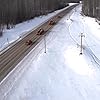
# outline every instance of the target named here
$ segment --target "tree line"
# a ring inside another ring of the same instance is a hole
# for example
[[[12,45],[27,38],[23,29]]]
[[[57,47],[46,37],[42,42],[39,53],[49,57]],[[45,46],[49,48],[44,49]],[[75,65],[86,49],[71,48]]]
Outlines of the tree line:
[[[83,0],[83,6],[82,10],[83,8],[83,13],[88,16],[94,17],[98,19],[99,21],[100,19],[100,0]]]

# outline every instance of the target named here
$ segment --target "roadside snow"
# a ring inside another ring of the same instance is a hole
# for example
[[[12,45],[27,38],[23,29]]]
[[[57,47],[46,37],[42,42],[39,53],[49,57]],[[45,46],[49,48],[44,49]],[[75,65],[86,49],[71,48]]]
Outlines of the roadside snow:
[[[81,7],[82,6],[79,6],[71,12],[66,16],[53,28],[48,36],[46,36],[47,50],[46,54],[45,52],[44,54],[44,40],[42,40],[38,47],[34,50],[32,50],[16,67],[18,68],[23,67],[23,73],[20,72],[15,79],[17,79],[17,81],[12,80],[10,84],[14,83],[10,89],[10,91],[8,87],[5,92],[6,95],[0,95],[0,96],[2,100],[99,100],[100,96],[100,80],[99,76],[100,76],[99,54],[98,54],[100,50],[99,45],[99,38],[92,35],[96,35],[97,34],[92,34],[91,27],[93,28],[90,24],[86,23],[89,22],[87,21],[96,23],[95,20],[90,18],[84,17],[80,15]],[[85,36],[83,40],[83,45],[84,49],[83,51],[83,55],[80,55],[80,36],[79,38],[80,33],[84,33]],[[99,26],[95,27],[95,23],[94,25],[96,33],[99,29],[98,28]],[[92,44],[96,46],[96,49],[91,46]],[[35,57],[33,56],[37,53],[39,53]],[[92,41],[95,40],[94,42]],[[10,80],[11,76],[9,79]]]

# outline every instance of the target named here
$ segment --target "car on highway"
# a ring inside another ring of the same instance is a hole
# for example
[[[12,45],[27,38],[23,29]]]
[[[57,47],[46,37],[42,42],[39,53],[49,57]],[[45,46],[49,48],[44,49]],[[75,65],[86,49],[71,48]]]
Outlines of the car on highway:
[[[59,14],[58,18],[62,18]]]
[[[55,21],[51,20],[50,22],[49,20],[49,25],[54,25],[55,23]]]
[[[43,35],[44,31],[44,29],[40,28],[37,33],[37,35]]]
[[[28,45],[32,45],[33,41],[32,43],[32,40],[28,40],[28,42],[27,40],[25,44],[28,46]]]

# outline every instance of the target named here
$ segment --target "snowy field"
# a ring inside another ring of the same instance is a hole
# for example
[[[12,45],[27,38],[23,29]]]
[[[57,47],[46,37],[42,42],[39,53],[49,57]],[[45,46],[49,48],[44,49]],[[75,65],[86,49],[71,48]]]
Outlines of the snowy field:
[[[100,55],[99,51],[100,51],[99,45],[100,37],[99,32],[100,34],[100,27],[95,21],[95,19],[87,17],[81,15],[81,5],[72,10],[72,11],[67,15],[53,28],[48,36],[46,36],[46,53],[43,52],[45,51],[44,44],[44,40],[43,40],[24,58],[8,76],[0,85],[0,100],[99,100],[100,98]],[[82,32],[85,37],[83,37],[83,55],[80,55],[80,35]],[[4,90],[6,92],[3,94]]]

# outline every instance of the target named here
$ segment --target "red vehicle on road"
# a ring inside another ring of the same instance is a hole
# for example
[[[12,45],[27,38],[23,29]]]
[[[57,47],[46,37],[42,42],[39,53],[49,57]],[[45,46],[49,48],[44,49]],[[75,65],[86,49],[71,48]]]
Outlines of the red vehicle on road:
[[[49,25],[54,25],[55,23],[55,21],[51,20],[50,22],[49,20]]]
[[[44,33],[44,29],[40,28],[37,33],[37,35],[42,35]]]
[[[28,40],[28,42],[27,40],[25,44],[28,46],[28,45],[32,45],[33,41],[32,43],[32,40]]]

